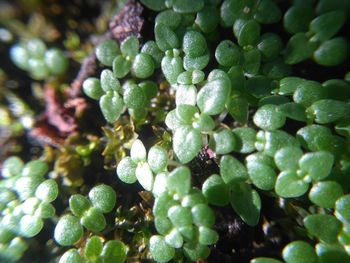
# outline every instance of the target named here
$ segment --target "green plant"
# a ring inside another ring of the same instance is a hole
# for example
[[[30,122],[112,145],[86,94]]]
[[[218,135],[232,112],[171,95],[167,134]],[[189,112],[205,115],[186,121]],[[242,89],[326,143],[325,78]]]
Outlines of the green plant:
[[[13,156],[6,159],[3,164],[2,171],[3,180],[1,180],[0,189],[0,242],[1,246],[0,253],[1,258],[11,261],[16,261],[21,258],[28,246],[24,238],[31,238],[37,235],[44,227],[44,219],[55,217],[55,208],[51,203],[58,197],[58,184],[52,179],[45,179],[44,177],[48,170],[48,166],[45,162],[38,160],[31,161],[25,164],[20,158]]]
[[[46,44],[40,39],[30,39],[14,46],[11,49],[11,59],[20,69],[28,71],[32,77],[39,80],[47,78],[49,76],[55,76],[64,74],[68,66],[68,61],[64,53],[59,49],[54,48],[47,50]]]
[[[51,179],[44,180],[49,165],[37,160],[24,165],[18,157],[11,157],[3,163],[0,198],[0,257],[17,261],[28,247],[25,238],[35,237],[43,227],[43,219],[51,218],[55,226],[53,237],[56,242],[53,246],[73,246],[63,254],[59,250],[60,262],[115,262],[153,260],[158,262],[179,261],[236,261],[235,255],[245,257],[237,261],[257,263],[311,263],[350,262],[350,197],[349,193],[350,181],[349,137],[350,89],[348,63],[348,37],[343,33],[349,20],[350,2],[341,0],[295,1],[291,4],[273,0],[142,0],[126,2],[124,10],[111,20],[109,31],[96,41],[93,55],[88,57],[68,93],[62,80],[48,76],[64,74],[67,64],[66,55],[61,51],[46,50],[46,44],[37,38],[15,45],[10,52],[13,62],[22,69],[27,70],[34,79],[41,80],[60,94],[38,122],[39,133],[48,129],[45,139],[53,134],[62,140],[43,153],[44,158],[55,163]],[[84,98],[75,89],[80,82],[84,95],[98,102],[102,115],[94,113],[95,102]],[[68,173],[79,173],[79,183],[69,183]],[[146,10],[147,22],[134,13],[143,6]],[[57,219],[53,202],[58,195],[61,203]],[[49,117],[52,107],[64,116]],[[78,128],[71,133],[66,130],[73,121]],[[137,29],[144,21],[149,28]],[[4,123],[12,123],[9,116]],[[234,244],[238,240],[245,247]],[[61,183],[59,195],[57,182]],[[90,42],[85,51],[92,47]]]
[[[69,206],[73,215],[67,214],[61,217],[56,226],[54,235],[56,242],[63,246],[68,246],[77,242],[83,235],[83,226],[93,232],[101,232],[106,226],[106,220],[103,214],[111,212],[115,206],[116,200],[116,193],[109,185],[101,184],[91,189],[89,193],[89,199],[79,194],[72,195],[69,200]]]

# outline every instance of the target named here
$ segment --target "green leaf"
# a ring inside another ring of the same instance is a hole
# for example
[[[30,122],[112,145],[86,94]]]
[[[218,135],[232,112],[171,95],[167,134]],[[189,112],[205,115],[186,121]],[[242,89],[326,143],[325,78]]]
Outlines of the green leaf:
[[[330,215],[322,214],[316,214],[314,215],[309,215],[303,219],[304,226],[311,235],[315,236],[320,240],[327,243],[331,244],[337,242],[337,236],[338,234],[341,230],[342,226],[341,222],[337,220],[334,216]]]
[[[242,220],[250,226],[254,226],[258,224],[260,215],[261,203],[260,196],[256,191],[251,188],[251,186],[245,183],[240,183],[232,185],[231,190],[231,205],[236,213],[240,216]]]
[[[317,206],[325,208],[334,208],[335,203],[337,200],[339,198],[344,194],[342,186],[338,183],[334,181],[322,181],[315,184],[314,184],[309,193],[309,197],[310,201],[317,205]]]
[[[101,72],[100,80],[101,82],[101,87],[104,92],[115,91],[119,93],[122,91],[121,86],[119,81],[111,70],[107,69],[106,69]]]
[[[203,113],[198,116],[199,115],[195,115],[194,118],[192,125],[193,128],[197,129],[202,132],[208,132],[214,129],[215,127],[215,123],[213,119],[208,115],[204,113]]]
[[[275,130],[280,128],[285,124],[286,118],[284,114],[278,111],[278,106],[270,104],[266,104],[259,108],[256,112],[253,118],[254,123],[259,127],[265,130]]]
[[[257,45],[258,50],[261,52],[262,58],[263,60],[267,61],[271,61],[271,60],[276,58],[279,54],[283,48],[284,45],[280,36],[274,33],[266,33],[261,36],[258,44]]]
[[[297,131],[297,136],[298,140],[302,143],[303,146],[311,151],[317,151],[324,150],[326,149],[326,145],[332,140],[332,135],[330,129],[325,126],[317,125],[309,125],[302,128]]]
[[[44,201],[43,203],[42,201],[36,210],[34,214],[34,216],[36,216],[42,219],[54,217],[56,211],[54,206],[50,203],[48,203]]]
[[[81,217],[85,211],[89,209],[91,205],[87,198],[79,194],[73,194],[69,199],[69,206],[73,214],[78,217]]]
[[[10,57],[13,63],[19,68],[23,70],[29,70],[29,62],[28,64],[29,59],[29,55],[27,49],[20,44],[15,44],[17,45],[12,46],[10,50]]]
[[[187,194],[189,193],[191,185],[191,173],[189,168],[184,166],[177,168],[170,173],[168,178],[167,179],[167,188],[169,189],[169,193],[171,192],[178,195],[179,197],[183,197]]]
[[[182,58],[176,54],[174,54],[171,52],[166,52],[166,56],[163,57],[161,64],[162,71],[165,77],[170,84],[173,84],[177,83],[177,79],[180,74],[184,71]]]
[[[103,247],[102,241],[101,241],[100,237],[96,236],[93,236],[87,240],[84,251],[84,256],[88,259],[93,260],[97,259],[100,255],[102,251]]]
[[[180,44],[180,42],[175,32],[169,27],[163,24],[157,24],[154,29],[156,42],[160,50],[164,52],[171,49],[178,48],[179,48]]]
[[[59,261],[59,263],[84,263],[84,259],[83,258],[76,249],[72,248],[73,249],[70,249],[63,254]]]
[[[190,243],[185,243],[183,247],[184,253],[187,258],[192,261],[196,261],[202,259],[204,260],[205,259],[209,256],[210,252],[210,249],[205,245],[200,244],[197,242],[194,242]]]
[[[101,84],[99,79],[95,78],[89,78],[85,80],[83,84],[83,89],[85,94],[92,99],[97,100],[101,97],[104,93],[103,89],[101,88]]]
[[[49,74],[49,72],[44,60],[39,59],[29,58],[28,62],[29,66],[29,69],[31,77],[38,80],[42,80],[48,76]]]
[[[175,255],[175,249],[167,244],[163,237],[158,235],[155,235],[151,237],[149,242],[150,242],[149,246],[150,252],[153,258],[156,262],[167,262],[171,260]]]
[[[210,204],[220,206],[224,206],[228,204],[230,195],[229,191],[229,187],[228,187],[220,176],[216,174],[213,174],[205,180],[202,186],[202,191],[204,195]]]
[[[321,152],[306,153],[299,161],[299,166],[301,170],[309,176],[313,180],[318,181],[323,179],[329,175],[331,171],[333,165],[334,157],[331,153],[324,151],[319,151]]]
[[[111,93],[107,93],[101,97],[99,102],[101,110],[105,119],[110,123],[114,122],[119,118],[122,113],[124,109],[124,104],[122,98],[115,92]]]
[[[184,58],[183,65],[186,71],[187,70],[202,70],[208,65],[210,57],[208,52],[204,54],[204,55],[196,57],[192,57],[189,55],[185,55]]]
[[[253,129],[249,127],[240,127],[242,128],[237,128],[233,129],[233,132],[236,136],[238,140],[237,141],[237,146],[234,150],[241,153],[250,153],[254,151],[255,149],[256,135],[256,131]]]
[[[165,237],[165,241],[168,242],[166,243],[172,247],[177,248],[178,248],[182,247],[183,243],[183,238],[180,232],[175,228],[174,227]]]
[[[90,190],[89,194],[89,198],[91,202],[94,207],[99,209],[100,211],[104,213],[108,213],[112,211],[115,205],[116,201],[116,193],[112,187],[108,185],[104,184],[100,184],[100,185],[94,187]]]
[[[154,176],[150,167],[148,163],[146,162],[140,162],[137,167],[135,173],[138,181],[144,189],[148,191],[152,191],[154,180]]]
[[[346,117],[349,116],[350,112],[350,108],[349,104],[345,103],[346,102],[336,100],[324,99],[325,100],[321,100],[317,101],[310,106],[307,110],[308,113],[314,117],[316,122],[322,124],[326,124],[334,122]]]
[[[198,57],[204,55],[207,51],[207,45],[205,37],[200,33],[196,31],[187,31],[183,38],[183,50],[185,54],[190,56],[193,57]]]
[[[285,147],[277,151],[275,155],[274,154],[274,159],[277,167],[282,171],[288,171],[286,170],[292,171],[296,171],[299,167],[299,160],[302,156],[303,154],[302,150],[298,147],[292,146],[288,146],[290,147]]]
[[[250,50],[248,50],[243,52],[243,67],[245,72],[249,74],[255,75],[258,74],[260,68],[261,62],[261,54],[259,50],[254,48]]]
[[[256,1],[252,0],[226,0],[222,3],[221,8],[221,14],[220,14],[223,24],[224,27],[228,27],[233,26],[234,22],[238,19],[240,18],[247,19],[252,18],[253,12],[252,13],[254,5],[255,7]]]
[[[304,241],[294,241],[290,243],[283,249],[283,250],[282,254],[283,258],[286,262],[287,263],[317,263],[317,256],[312,246]]]
[[[66,215],[62,217],[61,217],[56,226],[54,233],[54,237],[57,243],[58,243],[62,246],[69,246],[77,242],[83,235],[83,229],[77,217],[70,215]]]
[[[272,90],[271,80],[264,76],[257,76],[250,78],[246,81],[246,84],[245,88],[248,93],[257,98],[263,98],[270,95]]]
[[[258,2],[256,10],[254,15],[254,19],[258,22],[262,24],[271,24],[276,23],[281,19],[282,13],[280,9],[277,4],[273,1],[269,0],[264,0]]]
[[[192,225],[193,226],[189,226],[179,227],[178,229],[182,236],[185,242],[194,242],[196,239],[198,235],[198,228]]]
[[[350,195],[348,194],[341,197],[336,201],[335,206],[335,213],[334,213],[337,218],[345,224],[348,224],[350,221]]]
[[[219,64],[223,66],[227,67],[235,65],[238,65],[241,55],[240,49],[236,44],[229,40],[224,40],[220,42],[215,51],[215,57]]]
[[[134,162],[131,158],[127,156],[121,160],[117,167],[117,174],[120,180],[125,183],[131,184],[137,181],[136,175],[135,174],[137,165]]]
[[[169,129],[171,129],[174,133],[174,131],[182,126],[187,125],[181,121],[177,116],[176,111],[176,109],[172,109],[167,115],[165,119],[165,123]]]
[[[205,74],[203,71],[195,69],[196,70],[191,71],[187,71],[180,74],[177,80],[178,83],[183,84],[197,84],[205,80]]]
[[[254,20],[249,20],[239,19],[235,21],[233,28],[234,33],[238,41],[238,44],[242,47],[252,45],[256,45],[259,40],[260,36],[260,25]]]
[[[292,74],[292,66],[285,63],[281,57],[277,57],[277,58],[263,65],[262,66],[262,73],[266,75],[267,77],[271,79],[278,80],[283,78]]]
[[[35,195],[37,198],[43,201],[50,202],[54,201],[57,198],[58,194],[58,186],[55,180],[51,179],[48,179],[41,183],[36,190]]]
[[[213,6],[208,6],[206,5],[201,11],[197,12],[195,23],[200,28],[203,33],[210,33],[214,31],[217,27],[218,24],[220,20],[220,16],[218,8],[217,8]]]
[[[192,207],[198,204],[206,204],[207,202],[206,198],[205,197],[200,190],[196,188],[192,188],[189,193],[189,194],[182,198],[181,205],[184,207]]]
[[[228,155],[225,155],[221,157],[220,164],[220,174],[224,182],[230,186],[232,186],[236,183],[239,182],[244,181],[249,178],[248,177],[248,173],[246,168],[242,163],[232,156]]]
[[[95,50],[95,53],[97,58],[103,65],[108,66],[112,66],[114,60],[116,56],[120,54],[120,50],[118,45],[116,41],[112,40],[108,39],[110,40],[105,40],[98,45]]]
[[[173,148],[176,155],[180,162],[184,164],[189,162],[197,155],[200,150],[202,146],[202,138],[200,132],[196,129],[190,127],[184,126],[176,129],[176,130],[173,137]]]
[[[31,197],[27,199],[22,203],[21,209],[23,213],[29,215],[33,215],[40,204],[41,202],[38,198],[34,197]]]
[[[138,78],[143,79],[150,77],[153,74],[155,67],[153,60],[153,59],[150,55],[143,53],[139,53],[141,54],[137,54],[133,62],[132,67],[132,72],[134,76]]]
[[[162,235],[167,235],[173,228],[172,224],[168,218],[166,217],[155,217],[154,220],[155,227],[158,233]]]
[[[316,245],[316,252],[318,256],[319,262],[320,263],[339,262],[345,263],[349,263],[350,261],[349,255],[347,254],[345,250],[336,245],[331,245],[320,243]]]
[[[42,176],[29,176],[25,177],[21,177],[15,181],[14,188],[12,189],[16,191],[18,195],[21,200],[25,200],[29,198],[30,197],[34,196],[36,188],[40,185],[40,183],[44,180]]]
[[[160,195],[160,196],[156,198],[152,209],[153,213],[156,217],[166,217],[169,209],[173,206],[179,203],[175,201],[174,201],[172,197],[166,192],[165,192]]]
[[[188,226],[192,224],[192,216],[191,211],[189,208],[183,207],[180,205],[174,205],[169,209],[167,214],[169,218],[173,225],[177,227]]]
[[[293,99],[295,102],[300,104],[306,107],[310,106],[313,103],[317,101],[326,97],[326,91],[321,85],[321,84],[315,81],[303,81],[303,82],[299,84],[293,95]]]
[[[311,21],[310,26],[310,31],[311,31],[316,34],[311,38],[313,40],[311,41],[316,41],[323,42],[333,37],[338,32],[345,22],[346,20],[346,15],[344,11],[342,10],[338,10],[334,11],[328,12],[317,17]]]
[[[310,4],[307,2],[303,3],[301,3],[292,5],[287,11],[284,15],[283,21],[284,27],[288,33],[293,34],[295,34],[301,32],[307,32],[309,28],[309,25],[314,16],[314,7]]]
[[[62,50],[56,49],[49,49],[45,54],[45,62],[47,67],[51,74],[55,75],[59,75],[64,74],[68,67],[68,60]]]
[[[149,41],[148,41],[142,46],[141,53],[144,53],[150,55],[153,59],[154,64],[156,68],[160,67],[161,61],[164,55],[164,54],[159,48],[155,41],[151,40]]]
[[[137,85],[135,84],[131,84],[124,90],[123,99],[125,104],[128,108],[135,109],[144,109],[146,104],[146,96],[142,89]]]
[[[178,85],[176,92],[176,105],[178,105],[185,104],[195,106],[196,104],[197,90],[195,86],[193,85]],[[179,81],[179,77],[184,73],[180,74],[177,81]],[[183,73],[187,72],[189,71],[186,71]]]
[[[149,151],[147,160],[149,165],[154,173],[157,173],[155,174],[162,172],[167,166],[168,161],[168,157],[167,153],[165,149],[159,146],[153,146]]]
[[[201,226],[197,229],[199,229],[199,235],[198,240],[200,244],[205,245],[210,245],[214,244],[218,241],[219,237],[218,233],[216,231],[204,226]]]
[[[221,78],[212,81],[208,83],[204,86],[201,89],[198,93],[197,98],[197,102],[199,109],[200,107],[201,112],[205,113],[209,115],[215,115],[221,113],[224,109],[226,100],[230,92],[231,88],[230,82],[225,79]]]
[[[275,185],[275,183],[277,176],[274,170],[269,166],[261,163],[256,163],[250,162],[247,164],[248,172],[249,176],[255,186],[260,189],[265,191],[273,189]]]
[[[147,157],[146,149],[143,144],[141,140],[138,139],[133,142],[130,152],[130,156],[132,160],[136,163],[143,161],[146,161],[146,155]]]
[[[127,248],[124,243],[118,240],[111,240],[107,242],[106,242],[101,253],[101,257],[105,260],[103,261],[107,262],[121,263],[125,262],[128,249]]]
[[[3,162],[1,170],[1,175],[5,178],[9,178],[11,177],[20,175],[24,165],[23,161],[18,157],[16,156],[12,156],[8,158]]]
[[[190,125],[190,123],[191,125],[195,115],[198,114],[198,110],[197,107],[190,105],[185,104],[181,104],[176,107],[176,115],[177,117],[182,123]]]
[[[26,48],[30,56],[31,57],[39,59],[41,59],[44,57],[46,50],[46,46],[44,42],[40,39],[38,38],[34,38],[27,41],[26,46]]]
[[[241,95],[234,95],[229,98],[226,102],[226,107],[230,115],[238,122],[244,124],[247,122],[248,118],[248,113],[249,105],[247,99]]]
[[[182,17],[179,13],[175,12],[172,10],[165,10],[157,15],[155,20],[155,24],[163,24],[169,27],[173,30],[177,30],[175,29],[180,25]]]
[[[157,197],[161,195],[163,193],[167,191],[168,191],[167,186],[167,179],[169,175],[169,173],[167,172],[161,172],[156,175],[155,178],[152,191],[153,195]]]
[[[278,175],[277,180],[275,186],[275,190],[278,195],[282,197],[287,198],[297,197],[301,196],[308,190],[309,184],[301,179],[294,171],[283,171]]]
[[[81,225],[85,226],[88,229],[94,232],[101,232],[106,226],[106,221],[104,216],[100,209],[94,207],[90,207],[87,211],[86,210],[80,220]]]
[[[282,79],[281,78],[279,85],[279,89],[278,94],[281,95],[289,95],[293,94],[298,87],[306,80],[298,77],[286,77]]]
[[[189,1],[185,0],[174,0],[173,2],[173,6],[172,6],[174,10],[175,11],[179,13],[195,13],[201,10],[204,6],[204,0]]]
[[[198,204],[194,206],[193,206],[191,210],[193,221],[194,224],[198,226],[202,226],[211,227],[214,225],[215,221],[215,215],[212,209],[206,204]]]
[[[138,85],[144,93],[146,95],[146,99],[149,100],[156,97],[158,93],[158,84],[153,81],[146,80],[138,84]]]
[[[127,37],[121,44],[120,49],[122,54],[126,57],[133,58],[138,54],[139,48],[139,41],[137,37],[132,35],[132,36]]]
[[[116,77],[118,78],[122,78],[124,77],[130,72],[132,65],[131,61],[127,59],[121,55],[118,55],[113,61],[113,71]]]
[[[20,231],[23,236],[28,238],[36,236],[41,230],[42,229],[44,225],[43,220],[38,217],[29,215],[24,215],[21,219],[19,223],[19,225]]]
[[[231,130],[222,128],[214,132],[212,136],[209,144],[210,148],[214,150],[216,154],[227,154],[231,152],[236,148],[237,140],[235,136]]]
[[[286,51],[285,55],[284,60],[286,64],[292,64],[290,65],[296,64],[311,57],[313,53],[317,48],[318,44],[314,42],[310,42],[305,33],[297,33],[290,39],[287,45]]]
[[[284,147],[291,146],[299,146],[299,142],[292,136],[285,132],[281,130],[276,130],[274,131],[259,131],[256,136],[256,139],[255,146],[258,151],[262,151],[269,156],[273,157],[278,150]]]
[[[35,177],[41,177],[45,175],[49,169],[48,165],[46,162],[39,160],[34,160],[27,163],[26,163],[22,170],[22,176]]]
[[[289,102],[278,106],[278,111],[282,113],[287,117],[294,120],[298,121],[305,122],[307,121],[307,117],[305,112],[305,108],[300,104],[292,102]]]
[[[154,11],[161,11],[165,9],[166,9],[165,0],[141,0],[141,3],[147,7],[148,8]]]

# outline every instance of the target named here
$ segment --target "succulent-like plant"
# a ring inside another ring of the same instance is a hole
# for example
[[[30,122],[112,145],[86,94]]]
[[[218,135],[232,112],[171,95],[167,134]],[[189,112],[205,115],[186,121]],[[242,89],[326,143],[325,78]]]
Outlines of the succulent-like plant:
[[[72,150],[82,157],[86,170],[79,175],[83,184],[69,186],[65,183],[59,194],[60,170],[56,168],[48,180],[44,177],[49,168],[47,163],[37,160],[25,164],[16,156],[3,161],[0,185],[0,259],[15,261],[20,259],[32,238],[44,228],[44,219],[51,218],[55,226],[53,237],[56,242],[46,242],[52,246],[73,246],[60,256],[60,263],[83,262],[119,262],[151,259],[157,262],[180,261],[218,261],[225,257],[232,260],[236,247],[230,247],[243,226],[258,235],[260,240],[250,240],[245,251],[249,250],[251,263],[309,263],[350,262],[350,185],[349,132],[350,97],[349,68],[343,80],[341,67],[348,67],[348,37],[343,32],[349,20],[350,2],[339,0],[295,1],[291,4],[273,0],[141,0],[127,2],[123,10],[111,21],[109,31],[98,41],[93,54],[86,60],[71,87],[74,92],[63,92],[65,85],[60,78],[50,78],[63,74],[68,66],[66,53],[56,49],[47,50],[45,43],[38,38],[23,40],[11,48],[10,55],[14,63],[34,78],[54,87],[61,97],[53,99],[31,135],[41,134],[41,141],[53,143],[52,134],[59,138],[52,148],[45,148],[44,157],[49,161],[64,155],[67,163],[74,164],[76,159],[65,153],[68,144],[76,139],[78,146]],[[98,128],[84,126],[86,105],[94,107],[94,101],[80,97],[79,84],[85,95],[98,102],[102,115],[95,112]],[[76,119],[78,128],[66,138],[59,125],[67,127],[72,124],[64,118],[68,116]],[[279,231],[285,230],[285,236],[269,240],[272,226],[278,226]],[[264,241],[276,250],[285,247],[282,251],[266,252]],[[311,67],[325,76],[308,75]],[[100,135],[100,124],[106,121],[105,135]],[[102,156],[107,156],[111,164],[104,168]],[[143,7],[147,16],[144,22],[139,16]],[[58,196],[58,220],[53,203]],[[56,110],[64,116],[49,117],[51,112]],[[280,209],[276,216],[268,206]],[[130,207],[128,216],[119,216]],[[97,145],[107,145],[104,152]],[[140,31],[143,22],[148,27]],[[86,146],[85,140],[95,143]]]

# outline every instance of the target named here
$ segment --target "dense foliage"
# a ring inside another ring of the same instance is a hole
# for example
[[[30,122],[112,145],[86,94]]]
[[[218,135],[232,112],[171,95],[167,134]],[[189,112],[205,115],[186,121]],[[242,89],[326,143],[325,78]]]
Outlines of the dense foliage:
[[[0,126],[21,149],[10,148],[2,153],[0,189],[0,260],[28,262],[36,245],[47,251],[47,261],[64,263],[87,262],[115,262],[153,260],[157,262],[206,260],[210,262],[233,261],[257,263],[315,263],[350,262],[350,98],[349,39],[346,33],[349,24],[350,2],[341,0],[295,1],[262,0],[142,0],[99,3],[102,12],[86,32],[101,36],[96,39],[87,38],[76,28],[49,50],[38,31],[27,35],[5,22],[9,18],[1,19],[3,39],[12,45],[6,51],[14,64],[30,76],[23,79],[34,84],[29,99],[8,83],[5,69],[0,94],[1,103]],[[143,30],[132,24],[119,31],[131,33],[119,38],[114,35],[116,28],[100,26],[113,18],[122,26],[127,13],[144,7],[141,17],[145,20]],[[46,112],[35,119],[38,107],[33,100],[46,103]],[[68,13],[63,27],[70,27],[76,17]],[[4,38],[6,34],[18,36],[17,45]],[[72,74],[80,70],[74,81]],[[42,8],[46,5],[38,1],[37,5]],[[28,160],[26,165],[18,156]]]

